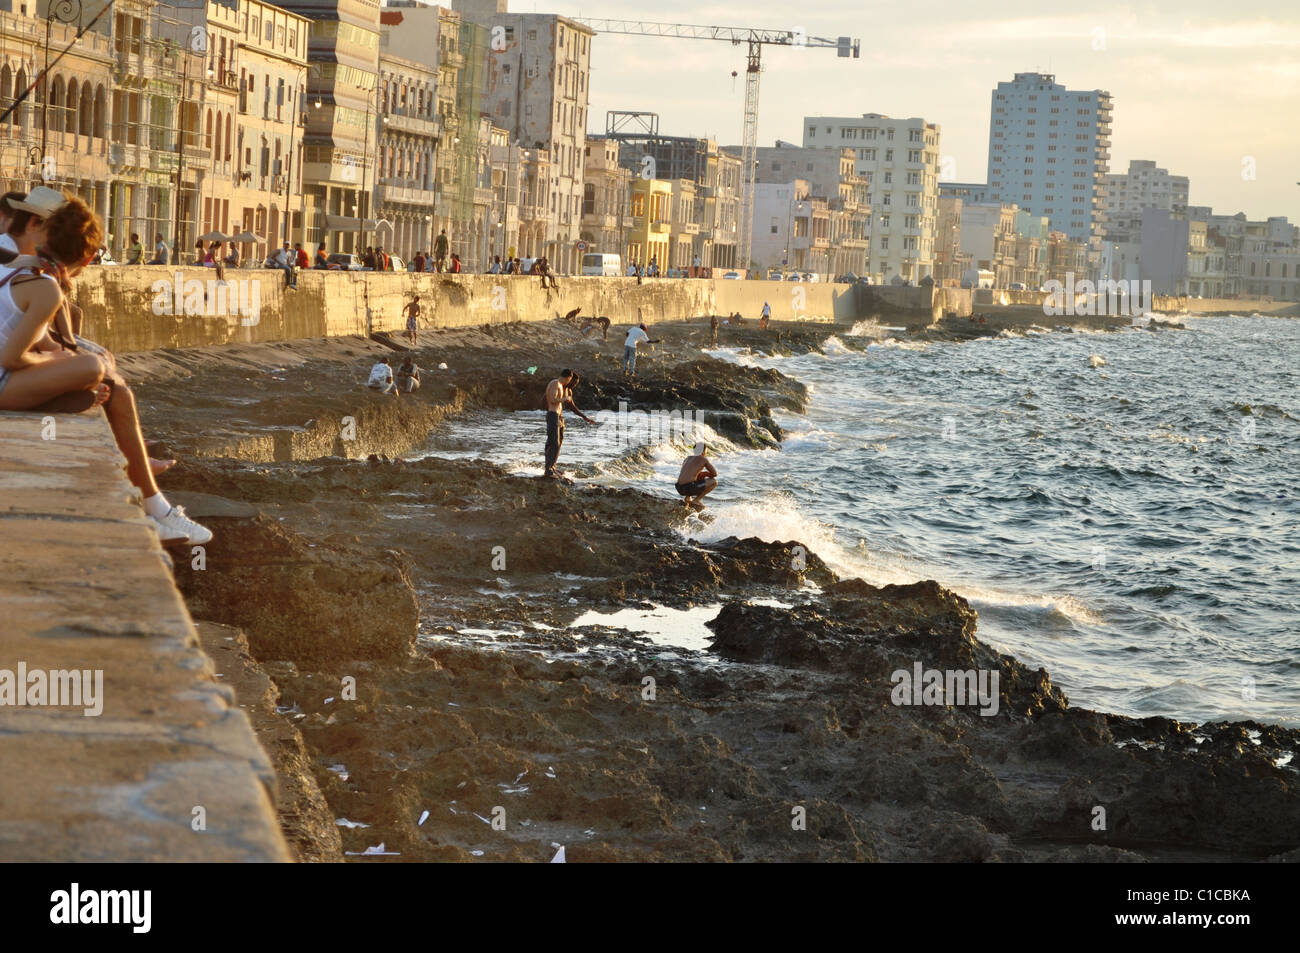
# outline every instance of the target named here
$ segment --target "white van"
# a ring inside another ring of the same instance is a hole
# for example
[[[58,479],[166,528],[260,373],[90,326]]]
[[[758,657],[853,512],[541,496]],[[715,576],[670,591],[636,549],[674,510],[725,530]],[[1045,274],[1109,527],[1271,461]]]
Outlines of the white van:
[[[582,276],[601,276],[618,277],[623,275],[624,271],[622,264],[621,256],[617,254],[593,253],[583,254],[581,270]]]

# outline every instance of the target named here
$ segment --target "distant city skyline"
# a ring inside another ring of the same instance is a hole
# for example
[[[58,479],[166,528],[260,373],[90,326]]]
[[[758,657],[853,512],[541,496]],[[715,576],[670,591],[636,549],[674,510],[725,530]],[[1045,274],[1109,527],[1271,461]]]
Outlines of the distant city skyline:
[[[941,151],[953,181],[986,181],[991,97],[996,84],[1028,70],[1050,73],[1070,89],[1103,89],[1115,97],[1110,172],[1125,172],[1131,159],[1148,159],[1191,180],[1190,204],[1257,219],[1280,214],[1300,223],[1300,138],[1292,121],[1300,93],[1300,10],[1281,0],[1253,3],[1239,20],[1223,16],[1223,5],[1197,0],[1163,8],[1106,2],[1085,12],[1043,14],[1041,4],[1020,0],[1000,3],[989,15],[972,20],[968,6],[947,0],[915,0],[905,22],[893,5],[816,2],[796,11],[770,0],[734,5],[663,0],[648,13],[613,0],[584,0],[580,7],[512,3],[512,9],[550,10],[579,18],[613,18],[803,31],[816,36],[850,35],[862,39],[862,59],[840,59],[833,50],[765,48],[758,131],[760,146],[780,139],[799,143],[804,115],[883,113],[897,118],[920,117],[941,126]],[[593,45],[589,132],[602,133],[607,109],[656,111],[665,134],[710,136],[723,143],[740,142],[744,92],[744,47],[713,41],[603,35]]]

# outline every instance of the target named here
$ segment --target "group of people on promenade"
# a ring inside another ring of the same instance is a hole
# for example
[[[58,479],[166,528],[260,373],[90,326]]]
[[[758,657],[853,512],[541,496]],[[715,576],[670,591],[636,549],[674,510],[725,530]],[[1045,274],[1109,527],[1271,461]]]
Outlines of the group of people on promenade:
[[[0,197],[0,411],[79,412],[103,406],[116,444],[126,461],[128,478],[141,494],[146,517],[164,542],[202,544],[212,540],[212,532],[186,515],[182,507],[172,505],[158,487],[156,477],[177,461],[150,458],[132,390],[122,375],[111,352],[81,335],[81,311],[69,296],[78,275],[102,247],[103,228],[95,213],[81,200],[41,185],[27,193],[9,192]]]

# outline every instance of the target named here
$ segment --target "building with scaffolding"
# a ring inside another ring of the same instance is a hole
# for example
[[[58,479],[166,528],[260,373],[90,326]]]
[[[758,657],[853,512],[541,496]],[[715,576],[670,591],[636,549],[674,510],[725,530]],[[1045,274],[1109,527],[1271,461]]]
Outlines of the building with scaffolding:
[[[609,111],[607,115],[604,139],[619,143],[619,161],[634,177],[655,178],[670,183],[685,180],[694,184],[690,214],[694,228],[681,234],[689,234],[689,253],[678,249],[678,239],[671,241],[673,264],[689,267],[697,256],[705,268],[731,268],[736,266],[742,203],[741,160],[738,150],[726,151],[712,139],[664,135],[659,132],[658,114],[638,111]],[[680,185],[674,188],[681,202],[684,191]]]

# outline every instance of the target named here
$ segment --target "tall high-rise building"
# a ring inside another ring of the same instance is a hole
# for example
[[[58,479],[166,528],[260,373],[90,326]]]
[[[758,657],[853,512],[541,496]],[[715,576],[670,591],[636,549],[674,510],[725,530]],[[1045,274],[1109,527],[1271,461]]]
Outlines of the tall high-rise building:
[[[584,189],[592,30],[580,22],[554,14],[525,14],[504,12],[505,3],[480,0],[455,0],[452,7],[486,30],[489,49],[482,75],[481,113],[506,130],[523,149],[549,153],[549,188],[543,191],[551,216],[542,253],[547,256],[554,271],[574,273],[578,268]]]
[[[1073,91],[1056,82],[1054,75],[1037,73],[1017,73],[1012,81],[999,83],[993,92],[989,139],[988,184],[1003,202],[1017,204],[1022,210],[1049,217],[1053,229],[1065,232],[1071,239],[1085,242],[1101,235],[1104,229],[1104,177],[1109,170],[1112,96],[1103,90]]]
[[[940,127],[921,118],[895,119],[873,112],[857,117],[805,117],[802,144],[810,148],[853,148],[856,156],[856,173],[869,183],[867,202],[871,209],[869,239],[869,271],[877,280],[888,281],[894,279],[916,281],[934,274],[938,197],[938,175]]]

